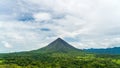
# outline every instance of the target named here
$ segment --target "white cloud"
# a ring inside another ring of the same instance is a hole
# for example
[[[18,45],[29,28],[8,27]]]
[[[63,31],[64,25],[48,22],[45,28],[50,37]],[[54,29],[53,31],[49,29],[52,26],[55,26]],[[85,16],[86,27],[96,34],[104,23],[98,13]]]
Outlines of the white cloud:
[[[3,43],[4,47],[7,48],[12,48],[13,46],[9,43],[5,41],[0,42]]]
[[[118,0],[83,0],[36,0],[18,0],[14,1],[15,3],[16,4],[11,3],[13,2],[12,0],[8,2],[5,1],[1,1],[0,3],[2,6],[7,5],[5,8],[0,8],[0,18],[0,40],[4,40],[14,44],[14,47],[19,44],[25,50],[33,49],[45,46],[47,44],[55,39],[55,38],[59,37],[66,38],[64,37],[69,37],[75,39],[76,39],[79,41],[69,42],[78,48],[104,48],[111,47],[120,46],[119,37],[120,39],[120,30],[119,32],[120,27],[119,22],[120,22],[119,17],[120,19],[120,1]],[[30,16],[34,18],[36,20],[28,21],[22,21],[22,22],[17,19],[21,18],[24,20],[27,19],[28,16]],[[42,31],[39,29],[44,28],[50,29],[50,31]],[[5,9],[7,9],[11,12],[9,12]],[[5,3],[3,4],[1,4],[3,2]],[[24,15],[29,15],[27,16]],[[42,22],[44,21],[45,23]]]
[[[40,21],[38,22],[45,21],[47,20],[47,21],[51,19],[51,15],[49,13],[42,12],[34,14],[35,21]]]

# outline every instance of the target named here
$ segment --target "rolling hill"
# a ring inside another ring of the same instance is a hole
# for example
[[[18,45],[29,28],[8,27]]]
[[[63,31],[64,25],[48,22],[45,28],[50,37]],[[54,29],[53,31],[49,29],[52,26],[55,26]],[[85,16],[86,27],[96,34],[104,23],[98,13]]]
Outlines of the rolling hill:
[[[115,47],[113,48],[101,49],[85,49],[84,51],[93,53],[100,54],[111,54],[115,55],[116,53],[116,55],[119,54],[120,54],[120,47]]]

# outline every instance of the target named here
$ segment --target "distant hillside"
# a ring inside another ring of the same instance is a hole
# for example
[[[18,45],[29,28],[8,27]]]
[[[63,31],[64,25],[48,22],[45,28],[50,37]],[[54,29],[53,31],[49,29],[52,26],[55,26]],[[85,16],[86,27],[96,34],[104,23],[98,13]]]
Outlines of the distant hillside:
[[[101,49],[85,49],[84,51],[90,52],[93,53],[106,54],[120,54],[120,47],[115,47],[113,48]]]

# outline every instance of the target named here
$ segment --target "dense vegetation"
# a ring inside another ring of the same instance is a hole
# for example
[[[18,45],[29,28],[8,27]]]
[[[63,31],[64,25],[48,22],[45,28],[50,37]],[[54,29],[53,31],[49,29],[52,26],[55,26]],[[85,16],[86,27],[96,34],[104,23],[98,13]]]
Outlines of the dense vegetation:
[[[4,58],[3,56],[0,60],[0,68],[120,68],[120,57],[119,55],[115,56],[117,55],[96,55],[90,54],[78,55],[78,54],[75,56],[69,54],[61,53],[45,54],[35,54],[31,53],[27,54],[24,53],[24,54],[20,56],[20,55],[13,53],[15,54],[7,54]]]

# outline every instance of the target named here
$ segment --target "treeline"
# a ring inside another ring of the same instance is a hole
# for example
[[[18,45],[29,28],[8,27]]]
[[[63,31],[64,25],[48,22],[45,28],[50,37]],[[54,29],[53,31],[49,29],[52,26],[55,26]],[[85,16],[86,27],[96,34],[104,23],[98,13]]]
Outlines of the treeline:
[[[26,55],[22,55],[22,56],[14,54],[15,55],[9,55],[3,58],[4,61],[3,62],[0,66],[0,68],[120,68],[120,64],[118,64],[112,61],[114,59],[110,58],[104,58],[93,56],[73,56],[75,57],[71,56],[73,57],[68,56],[70,57],[62,56],[56,56],[58,55],[53,56],[46,54],[36,54],[32,55],[34,54],[30,55],[32,54]]]

